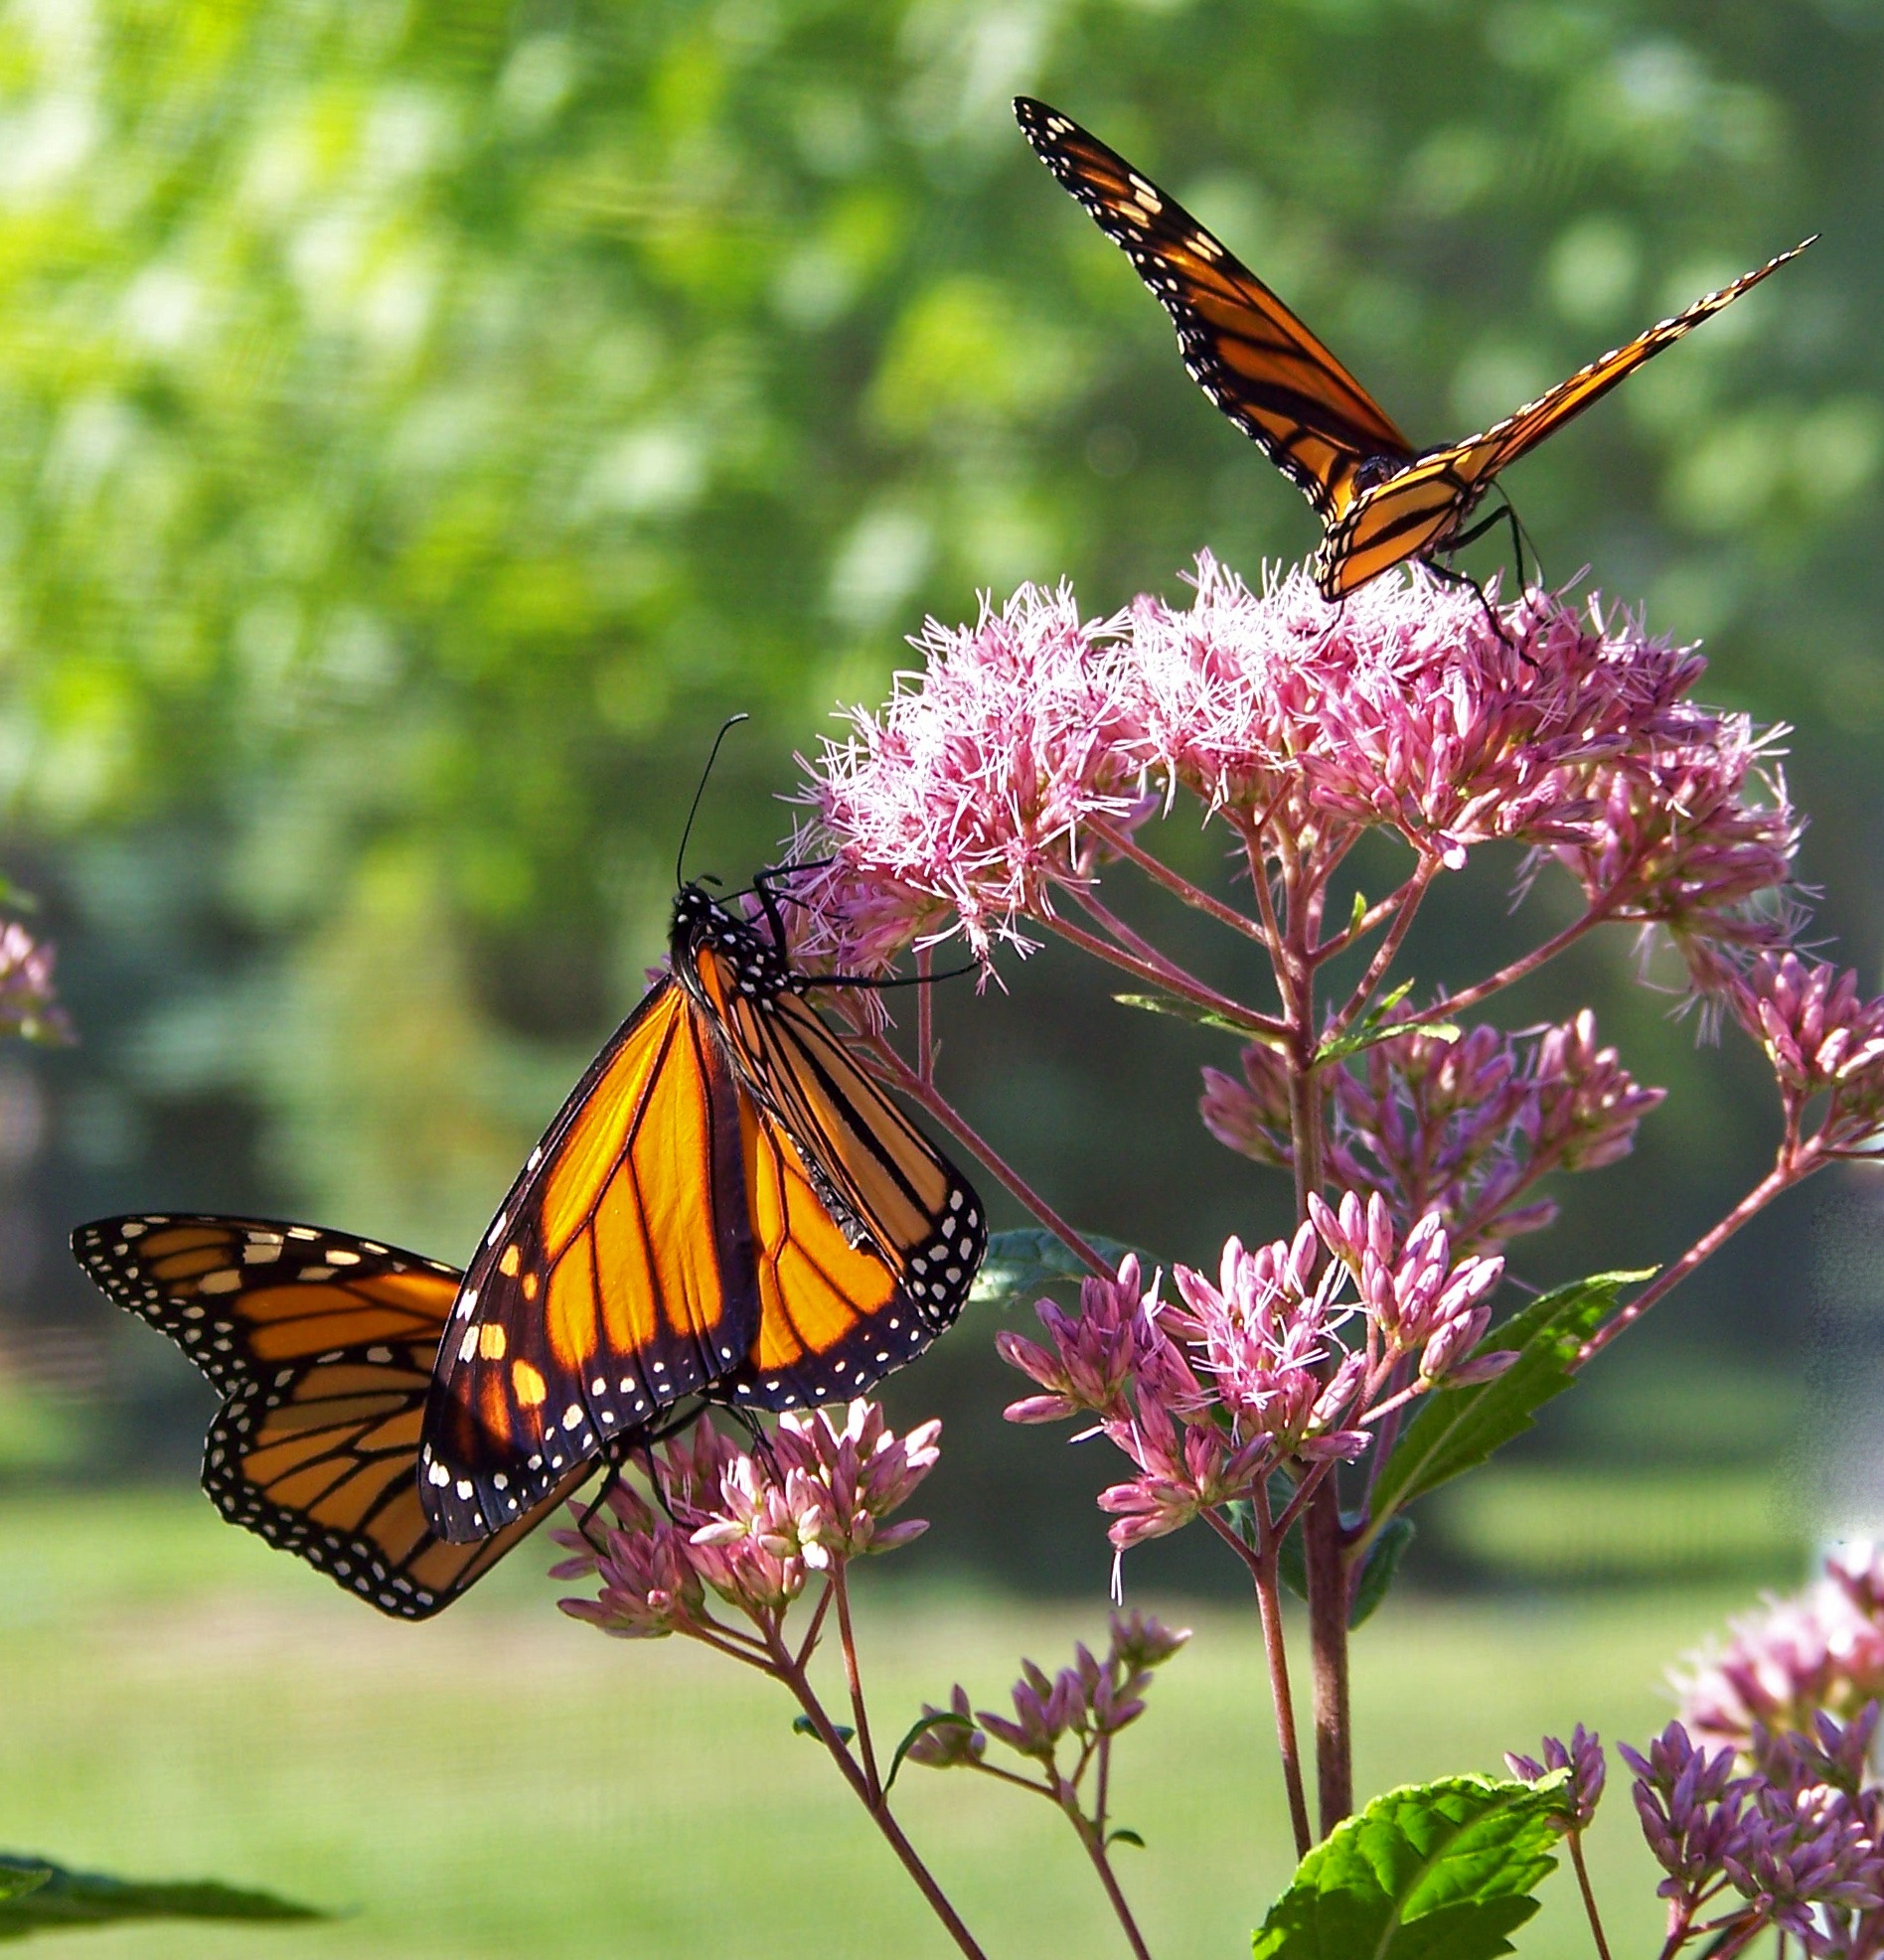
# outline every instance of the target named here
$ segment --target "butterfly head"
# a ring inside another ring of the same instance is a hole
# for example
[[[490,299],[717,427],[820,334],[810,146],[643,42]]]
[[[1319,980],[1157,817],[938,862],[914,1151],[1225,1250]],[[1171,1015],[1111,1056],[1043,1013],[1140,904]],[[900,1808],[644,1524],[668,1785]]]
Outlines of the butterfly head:
[[[676,969],[682,969],[704,949],[709,950],[725,965],[731,989],[750,998],[771,999],[794,988],[794,978],[775,934],[737,914],[698,882],[683,883],[675,897],[671,943]]]

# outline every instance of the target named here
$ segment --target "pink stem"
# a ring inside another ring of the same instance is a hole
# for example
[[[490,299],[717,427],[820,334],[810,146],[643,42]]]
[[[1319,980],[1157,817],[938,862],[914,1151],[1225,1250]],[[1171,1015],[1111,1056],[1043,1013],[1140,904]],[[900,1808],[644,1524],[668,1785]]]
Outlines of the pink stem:
[[[1114,1269],[1021,1178],[939,1093],[916,1073],[881,1035],[867,1038],[867,1050],[900,1089],[923,1108],[984,1163],[1026,1209],[1069,1248],[1097,1277],[1114,1278]]]
[[[842,1654],[866,1785],[873,1803],[881,1803],[882,1788],[875,1761],[863,1690],[843,1561],[833,1561],[831,1587],[837,1603]]]
[[[1578,1370],[1643,1315],[1662,1296],[1674,1287],[1783,1191],[1818,1166],[1815,1154],[1808,1148],[1795,1156],[1783,1159],[1723,1218],[1638,1295],[1600,1327],[1581,1348],[1573,1366]]]
[[[799,1668],[781,1639],[773,1639],[772,1669],[797,1699],[812,1728],[897,1857],[961,1951],[972,1960],[987,1960],[984,1954],[894,1819],[880,1793],[873,1794],[864,1773],[842,1739],[816,1696],[804,1671]]]
[[[1581,1831],[1573,1831],[1567,1834],[1571,1856],[1589,1920],[1599,1960],[1612,1960],[1583,1853]]]
[[[1203,1519],[1246,1565],[1254,1585],[1265,1646],[1278,1740],[1298,1859],[1305,1857],[1313,1845],[1275,1568],[1274,1534],[1269,1527],[1264,1499],[1258,1513],[1263,1528],[1258,1536],[1270,1547],[1266,1557],[1256,1554],[1214,1508],[1202,1512]]]
[[[1096,958],[1122,970],[1144,983],[1186,1000],[1218,1016],[1236,1030],[1267,1039],[1279,1039],[1287,1032],[1285,1024],[1215,991],[1177,969],[1145,961],[1077,927],[1061,917],[1046,922],[1056,934]]]
[[[1409,883],[1398,913],[1372,957],[1365,972],[1345,1002],[1322,1033],[1323,1044],[1339,1036],[1363,1010],[1400,951],[1438,867],[1438,860],[1429,860]]]
[[[1391,893],[1365,910],[1357,921],[1330,939],[1318,943],[1312,951],[1318,966],[1336,957],[1350,945],[1374,931],[1405,901],[1415,884],[1427,876],[1423,865]]]
[[[1200,911],[1243,936],[1261,943],[1264,937],[1261,926],[1181,876],[1138,844],[1135,839],[1103,819],[1088,826],[1116,852],[1139,867],[1146,874],[1190,907]]]

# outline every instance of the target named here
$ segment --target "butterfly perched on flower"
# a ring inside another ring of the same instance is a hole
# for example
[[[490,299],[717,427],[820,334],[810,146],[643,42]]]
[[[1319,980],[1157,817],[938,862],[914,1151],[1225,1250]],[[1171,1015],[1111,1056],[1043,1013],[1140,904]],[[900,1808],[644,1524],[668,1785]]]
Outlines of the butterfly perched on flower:
[[[1035,152],[1127,256],[1174,322],[1185,366],[1206,394],[1305,494],[1326,527],[1314,567],[1323,596],[1334,601],[1398,563],[1456,549],[1481,533],[1467,523],[1501,471],[1607,392],[1638,368],[1803,251],[1811,237],[1600,358],[1491,428],[1451,444],[1419,452],[1339,362],[1264,283],[1172,198],[1072,119],[1033,98],[1019,97],[1014,112]]]
[[[304,1560],[387,1614],[423,1620],[455,1600],[581,1483],[587,1468],[563,1476],[506,1530],[475,1546],[450,1545],[429,1529],[416,1484],[419,1430],[440,1337],[462,1277],[457,1269],[382,1244],[317,1227],[246,1218],[153,1214],[100,1220],[78,1228],[71,1243],[78,1262],[103,1291],[174,1340],[225,1398],[206,1439],[202,1484],[223,1515]]]
[[[457,1543],[510,1529],[580,1465],[610,1454],[684,1397],[698,1393],[737,1409],[772,1411],[857,1395],[924,1349],[959,1313],[986,1247],[985,1209],[973,1187],[888,1097],[804,997],[815,986],[851,983],[792,970],[773,884],[754,880],[763,922],[744,919],[698,884],[683,884],[674,905],[669,969],[591,1064],[528,1160],[468,1268],[439,1351],[420,1448],[421,1498],[434,1531]]]

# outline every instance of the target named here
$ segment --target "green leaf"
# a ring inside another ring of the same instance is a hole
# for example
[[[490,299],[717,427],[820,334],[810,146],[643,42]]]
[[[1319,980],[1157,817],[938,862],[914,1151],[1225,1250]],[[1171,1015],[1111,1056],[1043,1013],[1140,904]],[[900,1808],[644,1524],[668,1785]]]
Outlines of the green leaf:
[[[1253,1960],[1492,1960],[1513,1950],[1506,1936],[1537,1910],[1533,1889],[1557,1863],[1549,1852],[1560,1833],[1552,1817],[1556,1789],[1479,1776],[1460,1776],[1387,1792],[1309,1853],[1253,1939]]]
[[[283,1922],[321,1919],[331,1916],[315,1908],[262,1891],[236,1888],[214,1882],[148,1883],[122,1881],[99,1874],[72,1871],[33,1858],[0,1858],[0,1940],[21,1939],[32,1933],[138,1919],[175,1918]]]
[[[912,1746],[924,1735],[940,1728],[957,1727],[972,1734],[976,1726],[967,1716],[950,1711],[944,1711],[921,1718],[913,1724],[900,1740],[893,1754],[888,1773],[882,1786],[885,1796],[895,1782],[898,1773]]]
[[[1356,889],[1350,915],[1349,934],[1358,932],[1365,917],[1368,907],[1364,892]]]
[[[1414,1029],[1433,1035],[1456,1039],[1462,1030],[1455,1022],[1421,1021],[1417,1016],[1401,1018],[1388,1024],[1388,1018],[1410,992],[1414,983],[1410,980],[1383,995],[1348,1029],[1325,1043],[1318,1049],[1315,1062],[1318,1067],[1360,1051],[1379,1042]]]
[[[970,1292],[971,1303],[990,1304],[1034,1294],[1047,1286],[1091,1278],[1089,1269],[1054,1233],[1033,1226],[991,1235],[985,1258]],[[1158,1264],[1137,1248],[1099,1235],[1085,1235],[1091,1248],[1116,1268],[1127,1254],[1137,1252],[1144,1269]]]
[[[1137,1832],[1122,1828],[1109,1833],[1105,1841],[1107,1848],[1114,1844],[1123,1843],[1143,1849],[1146,1842]]]
[[[1183,1020],[1192,1024],[1232,1033],[1243,1039],[1260,1041],[1272,1046],[1282,1046],[1281,1037],[1248,1021],[1235,1018],[1187,1000],[1164,994],[1119,993],[1113,996],[1118,1003]]]
[[[1350,1629],[1359,1627],[1377,1608],[1384,1599],[1403,1557],[1415,1535],[1415,1525],[1409,1517],[1397,1516],[1390,1519],[1367,1543],[1358,1582],[1353,1588],[1348,1620]]]
[[[792,1725],[793,1732],[823,1741],[823,1734],[808,1715],[802,1714],[794,1718]],[[840,1740],[847,1744],[855,1737],[855,1730],[846,1726],[834,1724],[832,1729]]]
[[[1501,1445],[1531,1428],[1538,1408],[1573,1384],[1573,1361],[1584,1340],[1613,1313],[1620,1289],[1651,1278],[1651,1270],[1594,1275],[1543,1295],[1487,1335],[1474,1353],[1517,1349],[1520,1359],[1494,1380],[1468,1387],[1433,1391],[1425,1398],[1382,1471],[1374,1493],[1375,1518],[1379,1522],[1456,1475],[1487,1460]]]

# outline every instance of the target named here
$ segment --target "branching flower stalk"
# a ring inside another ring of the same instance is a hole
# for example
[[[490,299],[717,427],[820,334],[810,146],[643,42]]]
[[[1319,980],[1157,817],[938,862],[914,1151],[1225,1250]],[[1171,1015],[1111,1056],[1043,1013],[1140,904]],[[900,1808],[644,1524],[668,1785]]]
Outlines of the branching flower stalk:
[[[1131,1261],[1114,1271],[953,1109],[933,1081],[926,1017],[914,1069],[874,1023],[864,1038],[884,1074],[962,1137],[1092,1269],[1077,1317],[1042,1301],[1047,1347],[1004,1336],[1004,1352],[1043,1390],[1008,1412],[1019,1422],[1086,1415],[1129,1460],[1132,1475],[1102,1496],[1117,1548],[1202,1518],[1250,1570],[1268,1646],[1283,1770],[1299,1838],[1308,1830],[1275,1583],[1288,1531],[1299,1522],[1308,1583],[1321,1831],[1352,1808],[1347,1633],[1393,1514],[1384,1470],[1424,1396],[1485,1381],[1510,1360],[1487,1325],[1508,1246],[1555,1218],[1548,1179],[1617,1161],[1662,1093],[1635,1082],[1584,1011],[1541,1031],[1459,1024],[1603,924],[1624,923],[1673,949],[1705,1021],[1735,1026],[1763,1048],[1780,1086],[1783,1136],[1775,1166],[1738,1207],[1587,1338],[1587,1361],[1777,1195],[1824,1163],[1865,1152],[1884,1121],[1884,1006],[1796,945],[1805,917],[1791,878],[1800,828],[1777,765],[1782,734],[1691,700],[1703,663],[1623,617],[1531,592],[1492,625],[1476,600],[1422,574],[1376,580],[1332,609],[1298,571],[1253,590],[1205,556],[1184,607],[1147,596],[1110,620],[1083,619],[1070,590],[1026,588],[960,629],[930,625],[915,643],[925,668],[810,766],[791,924],[801,964],[868,974],[958,935],[990,976],[998,949],[1024,954],[1052,933],[1130,980],[1133,1000],[1244,1035],[1240,1072],[1206,1068],[1199,1114],[1218,1141],[1293,1178],[1299,1227],[1288,1242],[1225,1249],[1217,1284],[1178,1265],[1174,1301]],[[1519,887],[1567,875],[1581,911],[1493,974],[1422,1001],[1396,972],[1432,888],[1496,841],[1524,847]],[[1225,988],[1188,971],[1140,919],[1154,893],[1216,922],[1252,962],[1249,981]],[[1182,801],[1223,833],[1237,903],[1178,872],[1153,845]],[[1370,831],[1394,840],[1411,860],[1384,899],[1355,889],[1350,860]]]
[[[610,1521],[595,1540],[593,1518],[554,1536],[573,1556],[552,1569],[554,1578],[598,1580],[596,1595],[563,1599],[562,1610],[617,1637],[639,1639],[684,1635],[780,1683],[959,1949],[978,1960],[983,1952],[894,1818],[871,1744],[848,1590],[850,1561],[904,1545],[927,1528],[920,1520],[886,1524],[937,1460],[938,1424],[925,1424],[898,1438],[874,1405],[859,1401],[843,1409],[782,1417],[764,1452],[743,1452],[705,1421],[645,1458],[642,1491],[624,1476],[606,1499]],[[834,1605],[854,1728],[835,1722],[815,1688],[809,1668]],[[787,1617],[809,1586],[817,1595],[803,1633],[788,1639]],[[714,1598],[738,1617],[714,1611]]]

